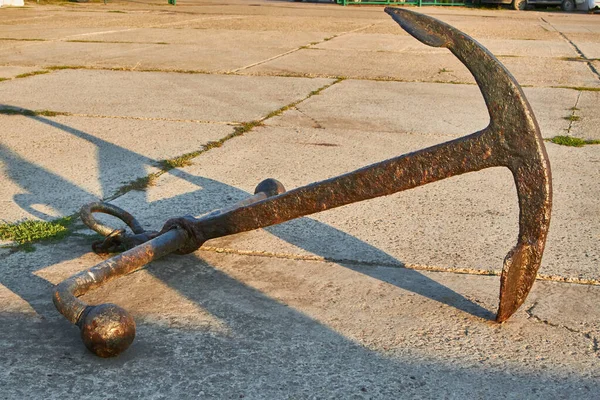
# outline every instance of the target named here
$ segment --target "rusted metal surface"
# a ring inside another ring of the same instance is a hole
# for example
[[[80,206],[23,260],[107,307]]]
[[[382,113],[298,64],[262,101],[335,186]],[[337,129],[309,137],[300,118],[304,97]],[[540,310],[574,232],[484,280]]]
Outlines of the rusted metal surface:
[[[77,325],[81,331],[82,339],[89,350],[102,357],[108,357],[117,355],[128,347],[135,337],[135,324],[132,317],[124,309],[112,304],[103,304],[96,306],[91,306],[77,298],[117,277],[136,271],[152,261],[175,251],[187,242],[188,238],[186,231],[179,229],[174,229],[166,233],[103,262],[92,268],[81,272],[60,283],[55,289],[53,300],[56,307],[70,322]]]
[[[387,7],[385,11],[408,32],[423,43],[436,47],[447,47],[471,71],[483,95],[490,117],[488,128],[459,140],[468,146],[473,145],[479,152],[471,155],[480,160],[480,165],[473,165],[474,170],[495,166],[506,166],[512,173],[515,181],[519,203],[519,233],[516,246],[506,256],[501,277],[500,302],[496,320],[502,322],[509,318],[522,304],[530,291],[540,266],[550,222],[552,202],[552,184],[550,165],[539,127],[532,110],[519,84],[503,65],[486,49],[467,35],[446,24],[429,17],[405,10]],[[451,161],[457,174],[465,172],[460,156]]]
[[[135,322],[127,311],[114,304],[89,305],[78,298],[88,292],[114,279],[140,269],[152,261],[174,252],[184,253],[195,250],[194,241],[190,240],[188,233],[185,229],[175,228],[162,233],[144,231],[139,222],[130,214],[116,206],[105,203],[91,203],[82,207],[80,215],[85,224],[97,232],[106,234],[107,238],[114,237],[120,247],[134,245],[132,238],[139,240],[146,239],[132,248],[89,269],[75,275],[57,285],[54,292],[53,301],[57,309],[68,320],[80,328],[82,340],[88,349],[100,357],[113,357],[126,350],[135,338]],[[284,192],[285,189],[281,183],[273,179],[268,179],[258,184],[254,195],[231,206],[208,214],[207,217],[230,211],[236,208],[247,206],[253,203]],[[132,229],[134,235],[116,230],[101,224],[92,216],[94,212],[110,214],[122,220]],[[109,243],[108,247],[93,248],[98,252],[103,252],[115,243]],[[192,221],[192,217],[184,217]]]
[[[159,233],[155,231],[145,231],[137,220],[128,212],[112,204],[100,202],[93,202],[83,206],[80,211],[80,216],[82,220],[87,226],[101,235],[106,236],[103,241],[93,243],[92,247],[95,252],[99,254],[108,254],[126,250],[148,241],[156,237]],[[132,230],[133,234],[128,233],[125,229],[114,229],[101,223],[94,218],[93,213],[104,213],[118,218],[122,221]]]
[[[551,202],[551,180],[550,167],[538,126],[530,106],[517,82],[494,56],[467,35],[433,18],[403,9],[386,8],[385,11],[407,31],[422,42],[431,46],[447,48],[462,61],[473,74],[481,90],[490,115],[490,124],[485,129],[455,140],[377,163],[343,175],[286,192],[273,180],[263,182],[257,189],[258,193],[246,201],[198,218],[185,217],[168,220],[159,234],[152,232],[153,239],[60,284],[54,299],[58,308],[71,322],[78,323],[87,308],[76,297],[112,278],[130,272],[171,251],[183,253],[194,251],[207,240],[269,226],[348,204],[391,194],[454,176],[487,168],[503,166],[512,172],[516,185],[520,207],[519,234],[516,246],[506,255],[501,280],[500,302],[496,320],[501,323],[511,316],[523,302],[531,289],[541,262],[550,220]],[[119,309],[106,318],[102,312],[89,323],[97,324],[104,319],[128,321],[126,312]],[[134,332],[121,325],[118,331]],[[127,334],[117,342],[130,340]],[[118,345],[110,355],[120,351]],[[94,333],[103,330],[96,327]]]

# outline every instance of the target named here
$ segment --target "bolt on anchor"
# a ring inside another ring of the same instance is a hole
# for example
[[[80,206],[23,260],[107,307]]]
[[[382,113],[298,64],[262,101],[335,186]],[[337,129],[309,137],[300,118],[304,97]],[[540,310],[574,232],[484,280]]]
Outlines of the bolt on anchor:
[[[71,322],[80,328],[83,342],[89,350],[102,357],[115,356],[127,349],[135,338],[135,322],[128,312],[113,304],[89,305],[77,298],[115,278],[135,271],[152,261],[173,252],[184,254],[196,251],[206,240],[262,228],[348,204],[391,194],[454,176],[487,168],[503,166],[512,172],[516,186],[520,211],[518,241],[505,258],[501,278],[500,299],[496,322],[504,322],[522,305],[534,283],[541,261],[550,221],[552,198],[550,165],[537,122],[521,88],[514,78],[494,56],[469,36],[434,18],[403,9],[389,7],[384,10],[410,34],[427,45],[448,48],[472,73],[482,93],[490,115],[490,123],[485,129],[454,140],[367,166],[353,172],[288,191],[275,179],[267,179],[258,185],[253,196],[232,206],[218,210],[198,218],[184,217],[168,220],[160,232],[145,232],[133,216],[116,206],[104,203],[93,203],[82,207],[81,217],[88,226],[106,237],[105,241],[95,246],[94,251],[107,253],[120,249],[125,251],[89,269],[71,277],[56,286],[53,299],[58,310]],[[131,228],[133,234],[101,225],[91,215],[95,212],[108,213],[121,219]]]

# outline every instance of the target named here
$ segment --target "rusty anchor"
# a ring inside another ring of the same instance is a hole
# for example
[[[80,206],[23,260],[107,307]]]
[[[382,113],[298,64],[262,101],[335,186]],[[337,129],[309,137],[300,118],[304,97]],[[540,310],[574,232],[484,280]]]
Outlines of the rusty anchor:
[[[504,322],[522,305],[534,282],[540,265],[550,221],[551,207],[551,176],[549,162],[537,122],[519,84],[492,54],[467,35],[436,19],[407,10],[389,7],[384,10],[410,34],[427,45],[447,48],[468,67],[481,90],[490,115],[490,124],[484,129],[464,137],[374,164],[343,175],[288,191],[277,180],[267,179],[259,184],[253,196],[233,206],[218,210],[198,218],[185,217],[168,220],[160,232],[145,232],[133,216],[110,204],[96,203],[82,207],[81,217],[89,227],[108,237],[94,248],[99,252],[111,252],[118,248],[127,250],[62,282],[56,287],[53,300],[58,310],[70,321],[80,327],[83,341],[89,350],[102,357],[114,356],[127,349],[135,337],[135,322],[127,311],[113,304],[89,305],[77,298],[112,279],[137,270],[153,260],[173,252],[188,253],[197,249],[208,240],[265,227],[351,203],[391,194],[464,173],[500,166],[506,167],[512,172],[516,185],[520,210],[519,219],[519,233],[517,243],[505,258],[501,278],[500,300],[496,321]],[[92,216],[92,212],[103,212],[119,217],[132,229],[133,235],[121,230],[116,231],[97,222]]]

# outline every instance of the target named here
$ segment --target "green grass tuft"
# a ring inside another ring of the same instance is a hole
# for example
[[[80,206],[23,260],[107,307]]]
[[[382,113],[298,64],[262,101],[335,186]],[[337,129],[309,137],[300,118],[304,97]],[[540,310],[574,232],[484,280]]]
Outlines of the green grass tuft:
[[[36,242],[62,239],[70,233],[69,228],[75,217],[65,217],[52,221],[48,221],[28,220],[16,223],[0,224],[0,239],[5,240],[14,241],[20,245],[24,245]]]
[[[86,67],[81,65],[56,65],[54,66],[50,66],[45,68],[52,71],[57,70],[62,70],[81,69],[86,69]]]
[[[22,78],[26,78],[32,76],[50,73],[50,71],[48,70],[37,70],[39,71],[34,71],[27,73],[20,74],[14,77],[17,79]]]
[[[600,144],[600,140],[586,140],[574,137],[568,136],[556,136],[548,140],[555,144],[566,146],[575,147],[582,147],[586,145],[591,145]]]
[[[117,193],[118,195],[126,193],[132,190],[143,191],[149,187],[155,185],[157,179],[160,175],[160,173],[153,173],[146,176],[137,179],[126,184],[120,188]]]
[[[559,57],[560,60],[567,61],[585,62],[592,61],[588,59],[583,57]]]
[[[568,121],[579,121],[580,119],[580,117],[576,115],[570,115],[562,118]]]
[[[71,113],[48,110],[33,110],[14,108],[0,108],[0,115],[13,115],[34,116],[38,116],[53,117],[63,115],[67,116]]]
[[[202,146],[203,149],[192,152],[170,159],[162,160],[160,163],[161,169],[163,173],[176,168],[180,168],[192,165],[192,159],[197,157],[203,153],[212,149],[221,147],[225,142],[235,137],[240,136],[258,126],[263,126],[262,120],[255,120],[253,121],[243,123],[235,127],[232,133],[216,141],[211,141]],[[281,110],[281,109],[271,113],[263,119],[267,119],[275,113]]]
[[[178,157],[170,159],[162,160],[160,163],[162,170],[167,171],[177,168],[181,168],[192,165],[191,159],[197,156],[196,152],[191,152],[193,153],[188,153]]]
[[[0,40],[5,41],[47,41],[46,39],[36,38],[0,38]]]
[[[54,111],[48,110],[36,110],[35,112],[37,116],[38,115],[49,117],[53,117],[61,115],[68,115],[68,113]]]

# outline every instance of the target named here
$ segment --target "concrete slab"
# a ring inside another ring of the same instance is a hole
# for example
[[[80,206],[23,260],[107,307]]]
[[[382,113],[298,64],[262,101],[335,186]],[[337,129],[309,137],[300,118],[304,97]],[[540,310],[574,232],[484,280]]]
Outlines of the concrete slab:
[[[557,19],[549,18],[554,28],[559,31],[566,34],[575,33],[600,33],[600,29],[594,16],[590,16],[587,18],[581,18],[578,20],[569,19],[568,21],[561,21]]]
[[[574,43],[589,42],[596,42],[600,41],[600,33],[584,32],[576,32],[574,33],[570,33],[566,34],[569,40],[573,41]]]
[[[372,51],[348,51],[304,49],[246,70],[251,74],[294,74],[324,76],[344,76],[352,78],[380,79],[391,78],[406,81],[449,82],[474,83],[469,71],[449,51],[444,54],[427,54],[409,55],[402,53],[380,52],[375,55]],[[501,61],[522,85],[541,86],[583,86],[596,87],[600,86],[597,78],[584,63],[549,58],[513,57],[502,57]],[[547,71],[554,71],[550,75]]]
[[[152,118],[169,118],[181,120],[226,121],[248,121],[263,117],[270,112],[290,103],[301,99],[332,80],[326,79],[317,79],[274,77],[257,77],[149,72],[134,73],[122,71],[64,70],[49,74],[3,83],[3,106],[18,107],[37,110],[42,109],[94,115]],[[57,91],[61,91],[61,96],[55,96]]]
[[[563,41],[562,42],[546,40],[511,40],[486,38],[480,40],[480,43],[498,57],[503,56],[534,57],[552,58],[569,57],[577,57],[578,55],[571,45]]]
[[[587,59],[600,59],[600,51],[598,41],[594,42],[586,42],[576,40],[578,41],[573,41],[578,48],[584,55]],[[597,35],[600,37],[600,34]]]
[[[545,24],[531,14],[524,16],[519,16],[514,13],[508,13],[504,12],[483,14],[475,13],[470,16],[461,11],[455,11],[441,10],[436,13],[425,11],[426,13],[454,26],[477,40],[486,39],[531,40],[543,40],[560,41],[562,40],[558,32]],[[389,21],[385,21],[364,30],[363,33],[389,34],[404,35],[404,31],[391,19]]]
[[[31,72],[36,70],[39,68],[31,67],[27,67],[5,66],[0,66],[0,78],[3,78],[8,79],[13,78],[18,75]]]
[[[180,45],[125,43],[92,43],[70,42],[40,42],[36,45],[22,45],[17,49],[11,48],[6,50],[2,56],[4,61],[11,64],[37,66],[54,66],[58,65],[103,67],[129,70],[142,69],[189,70],[214,72],[219,71],[223,72],[253,64],[292,50],[298,46],[276,47],[249,46],[247,42],[241,41],[232,46],[220,48],[220,44],[215,41],[208,41],[201,45]],[[98,37],[89,38],[84,40],[98,40]]]
[[[29,303],[0,283],[0,305],[0,320],[3,317],[12,316],[16,315],[23,318],[32,317],[36,317],[37,315]]]
[[[11,25],[34,25],[43,26],[50,23],[56,28],[72,28],[77,29],[81,28],[108,29],[113,29],[116,27],[138,28],[153,27],[174,26],[194,20],[209,19],[215,17],[208,15],[192,15],[185,13],[157,11],[151,12],[138,12],[110,13],[109,10],[102,10],[105,12],[89,11],[80,9],[69,12],[62,8],[58,8],[45,12],[41,11],[39,15],[23,15],[20,17],[14,17],[3,21],[3,30],[9,31]]]
[[[0,388],[1,398],[83,398],[87,397],[168,398],[454,398],[599,398],[599,286],[538,281],[523,308],[509,322],[500,326],[490,322],[498,302],[499,277],[424,272],[399,267],[439,267],[446,270],[500,269],[504,256],[517,237],[517,205],[509,172],[490,169],[396,195],[335,210],[265,230],[214,241],[192,255],[167,258],[86,296],[89,303],[114,302],[130,310],[138,323],[137,342],[120,358],[100,361],[82,347],[77,330],[56,313],[50,295],[53,284],[101,260],[89,252],[91,239],[85,229],[61,242],[36,246],[32,254],[0,248]],[[307,95],[331,80],[97,71],[64,71],[0,84],[3,104],[124,118],[55,117],[51,118],[0,117],[2,151],[2,192],[15,194],[0,200],[1,208],[35,218],[74,212],[88,197],[94,199],[117,184],[152,170],[153,161],[164,153],[195,150],[192,145],[233,128],[217,124],[198,124],[191,120],[236,121],[255,119]],[[331,35],[357,31],[324,43],[345,49],[311,50],[321,58],[302,51],[280,65],[280,71],[247,71],[252,74],[311,72],[320,76],[359,73],[365,76],[449,82],[472,79],[461,65],[440,53],[400,47],[408,36],[378,7],[343,7],[333,4],[233,0],[178,3],[176,7],[154,0],[142,2],[74,3],[65,6],[28,4],[32,8],[0,12],[0,37],[141,42],[136,44],[0,41],[3,65],[41,67],[47,60],[119,67],[180,69],[227,68]],[[365,83],[343,82],[250,132],[194,160],[195,165],[162,177],[149,192],[131,192],[115,201],[139,217],[146,228],[159,228],[169,216],[202,213],[246,197],[258,181],[273,175],[291,188],[465,134],[458,129],[487,122],[463,111],[483,106],[474,86],[438,84],[418,100],[401,84]],[[427,6],[420,10],[443,19],[510,56],[501,58],[522,83],[538,86],[598,86],[585,64],[553,59],[569,52],[554,24],[587,28],[566,35],[572,41],[596,43],[597,16]],[[598,281],[598,147],[570,148],[547,144],[554,175],[555,207],[542,274]],[[579,92],[533,87],[526,90],[546,133],[564,129],[567,110]],[[570,131],[575,136],[580,122],[596,133],[592,113],[598,100],[593,92],[583,92],[578,105],[582,117]],[[399,91],[405,101],[420,101],[432,116],[397,101]],[[430,130],[407,132],[415,119]],[[378,37],[383,52],[371,52],[371,38]]]
[[[172,257],[152,264],[145,272],[135,273],[112,282],[85,298],[90,302],[113,301],[131,311],[138,322],[136,340],[128,351],[116,359],[99,359],[88,353],[80,342],[78,331],[53,310],[47,278],[52,270],[62,270],[52,280],[67,271],[83,269],[96,261],[84,252],[81,240],[54,246],[40,246],[36,252],[16,254],[3,261],[11,268],[0,270],[0,282],[31,303],[43,319],[17,314],[0,316],[4,328],[0,343],[0,359],[6,371],[0,377],[6,398],[47,393],[63,398],[101,392],[101,382],[111,381],[111,396],[186,396],[192,393],[207,397],[248,398],[273,398],[327,396],[337,398],[492,397],[499,393],[508,398],[546,398],[576,394],[580,398],[594,398],[600,394],[598,362],[593,340],[599,336],[596,308],[583,309],[586,304],[596,304],[600,298],[598,287],[537,282],[527,304],[507,323],[500,325],[485,320],[491,317],[497,302],[498,278],[412,271],[405,269],[277,259],[200,252],[184,257]],[[193,307],[212,321],[192,319],[184,310]],[[143,305],[134,295],[146,293],[151,304]],[[214,329],[218,322],[227,329]]]
[[[298,126],[385,132],[409,132],[415,134],[430,135],[464,136],[486,127],[490,120],[479,87],[471,85],[360,81],[354,80],[346,80],[338,84],[298,105],[296,109],[268,121],[269,125],[290,127]],[[535,112],[544,137],[551,137],[564,134],[570,124],[563,118],[571,114],[570,110],[577,102],[578,92],[570,89],[540,88],[524,88],[526,95]]]
[[[408,51],[415,54],[430,53],[446,53],[444,49],[426,46],[411,36],[404,36],[389,34],[365,34],[361,32],[346,35],[313,46],[319,48],[336,50],[387,51],[404,52]],[[566,42],[534,40],[481,39],[480,43],[497,56],[545,57],[578,57],[576,51]]]
[[[221,29],[195,29],[141,28],[124,32],[102,33],[75,38],[73,40],[96,40],[106,42],[114,41],[146,43],[161,42],[172,44],[179,44],[192,45],[197,49],[207,48],[213,51],[212,57],[217,58],[223,51],[228,49],[247,50],[251,47],[258,49],[291,49],[325,39],[333,34],[329,32],[316,32],[296,31],[287,33],[283,35],[276,31],[257,31],[253,30],[243,31],[232,31]]]
[[[0,195],[2,210],[1,220],[12,222],[28,218],[49,219],[74,213],[85,203],[111,196],[125,183],[138,179],[158,170],[157,165],[159,161],[199,149],[209,141],[219,139],[234,131],[232,126],[217,124],[184,123],[180,122],[72,117],[44,117],[0,116],[2,134],[0,138],[0,184],[3,188]]]
[[[579,110],[575,111],[575,114],[581,118],[577,121],[573,121],[570,133],[571,135],[585,139],[600,140],[600,118],[600,111],[598,105],[600,102],[600,92],[594,92],[582,91],[577,107]]]
[[[521,57],[501,57],[501,61],[514,76],[521,85],[540,86],[569,86],[600,87],[600,82],[584,63],[577,61],[571,61],[549,58]],[[552,74],[547,72],[552,70]]]
[[[0,41],[7,38],[27,41],[28,40],[37,39],[50,40],[67,38],[73,36],[93,34],[95,32],[101,31],[97,28],[86,28],[58,27],[50,26],[43,24],[29,24],[25,22],[17,25],[8,24],[0,26]],[[129,29],[126,27],[115,27],[116,30],[124,30]]]
[[[518,233],[518,215],[517,198],[511,174],[505,169],[490,169],[453,178],[413,190],[332,210],[267,229],[208,242],[207,246],[243,251],[254,254],[280,253],[295,257],[323,257],[327,259],[382,263],[388,265],[421,265],[452,270],[459,268],[500,271],[505,255],[514,244]],[[194,165],[163,179],[145,194],[132,192],[116,200],[116,204],[133,212],[140,209],[140,219],[157,230],[168,218],[183,215],[200,215],[246,197],[263,178],[272,177],[279,179],[290,189],[338,175],[373,163],[445,141],[448,137],[351,130],[267,127],[257,129],[250,134],[228,143],[218,151],[206,153]],[[599,179],[598,153],[594,147],[572,148],[547,144],[553,171],[554,199],[553,219],[541,273],[579,279],[600,280],[598,241],[600,224],[595,182]]]
[[[245,70],[244,73],[262,75],[267,74],[271,75],[292,74],[315,76],[342,76],[352,78],[379,79],[396,79],[406,81],[448,82],[475,83],[467,69],[453,56],[449,53],[441,54],[422,54],[418,56],[406,56],[394,52],[352,51],[347,51],[316,49],[303,49],[293,53]]]
[[[376,19],[335,18],[329,17],[321,18],[313,15],[309,16],[279,16],[275,18],[263,15],[254,15],[232,18],[193,20],[179,25],[184,28],[207,29],[220,29],[248,31],[250,30],[261,31],[277,31],[281,33],[294,32],[323,32],[342,33],[351,31],[362,28],[367,28],[379,23],[385,14],[383,14]]]

